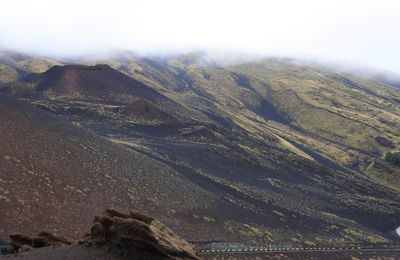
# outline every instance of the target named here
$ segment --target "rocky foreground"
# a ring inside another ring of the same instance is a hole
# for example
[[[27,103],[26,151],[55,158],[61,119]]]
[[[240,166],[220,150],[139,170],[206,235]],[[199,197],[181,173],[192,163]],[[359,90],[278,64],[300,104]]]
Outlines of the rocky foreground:
[[[1,253],[5,255],[4,258],[12,257],[14,259],[198,259],[194,249],[190,244],[177,235],[162,223],[150,217],[137,212],[131,212],[127,214],[108,209],[100,216],[95,216],[94,223],[89,232],[80,241],[75,241],[45,232],[40,233],[36,236],[32,237],[21,234],[15,234],[10,236],[10,243],[4,242],[0,243]]]

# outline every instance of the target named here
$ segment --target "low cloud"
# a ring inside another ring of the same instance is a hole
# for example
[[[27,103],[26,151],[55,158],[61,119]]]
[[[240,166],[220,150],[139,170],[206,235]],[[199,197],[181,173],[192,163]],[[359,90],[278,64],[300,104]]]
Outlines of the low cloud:
[[[400,42],[400,2],[395,0],[384,0],[380,1],[358,0],[351,1],[343,0],[328,1],[308,0],[299,1],[293,0],[271,1],[260,0],[214,1],[210,0],[198,1],[172,0],[116,0],[112,1],[44,0],[2,0],[0,18],[0,47],[49,55],[70,56],[116,49],[128,49],[144,55],[183,52],[194,50],[205,50],[216,53],[221,52],[234,52],[247,53],[248,57],[253,57],[269,55],[359,63],[365,65],[400,72],[400,53],[398,49]]]

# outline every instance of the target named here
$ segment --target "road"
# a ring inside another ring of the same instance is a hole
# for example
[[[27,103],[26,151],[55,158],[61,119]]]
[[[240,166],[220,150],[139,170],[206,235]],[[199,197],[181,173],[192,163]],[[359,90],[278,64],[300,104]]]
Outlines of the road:
[[[224,248],[220,246],[210,246],[208,249],[206,245],[197,246],[197,251],[199,255],[226,254],[244,254],[267,253],[280,253],[313,252],[352,252],[350,251],[359,252],[376,252],[383,251],[392,252],[396,251],[400,253],[400,245],[392,245],[377,247],[379,246],[363,246],[321,247],[287,247],[263,246],[251,246],[235,245],[234,247]]]

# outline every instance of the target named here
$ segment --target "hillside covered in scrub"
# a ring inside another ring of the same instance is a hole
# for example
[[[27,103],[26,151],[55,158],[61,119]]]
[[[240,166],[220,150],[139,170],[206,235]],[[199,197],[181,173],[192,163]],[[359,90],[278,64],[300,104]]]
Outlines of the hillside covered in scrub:
[[[399,225],[400,166],[397,162],[400,144],[400,93],[396,83],[384,81],[379,78],[347,73],[323,65],[288,59],[268,58],[238,63],[227,63],[218,59],[210,61],[203,52],[165,57],[142,57],[127,51],[114,52],[100,59],[89,56],[66,60],[51,59],[6,51],[0,53],[1,97],[0,124],[0,196],[1,216],[0,236],[6,236],[11,232],[37,232],[44,228],[78,238],[92,219],[82,212],[102,210],[106,208],[135,209],[154,216],[189,241],[225,241],[255,243],[300,242],[315,243],[391,243],[396,238],[391,234]],[[77,218],[81,224],[72,226],[69,220]],[[44,219],[42,212],[53,212]]]

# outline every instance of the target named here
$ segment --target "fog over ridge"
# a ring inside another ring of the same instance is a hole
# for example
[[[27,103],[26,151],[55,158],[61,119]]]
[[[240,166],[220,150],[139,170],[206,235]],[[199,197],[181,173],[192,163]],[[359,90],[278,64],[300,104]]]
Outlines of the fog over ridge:
[[[400,40],[400,2],[395,0],[367,1],[358,0],[350,1],[341,0],[331,1],[303,0],[264,1],[260,0],[215,1],[153,0],[135,0],[95,1],[61,0],[57,1],[43,0],[32,1],[24,0],[2,0],[0,20],[0,47],[4,48],[54,57],[68,57],[99,53],[120,49],[130,50],[142,55],[166,55],[200,50],[227,60],[244,60],[267,56],[277,56],[334,62],[342,64],[356,64],[400,73],[400,53],[398,49]],[[235,57],[228,57],[227,53],[241,53]]]

